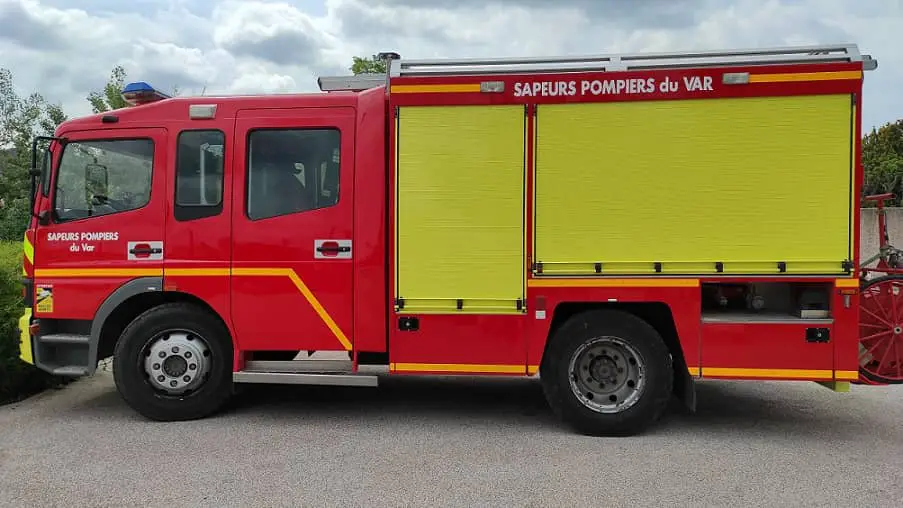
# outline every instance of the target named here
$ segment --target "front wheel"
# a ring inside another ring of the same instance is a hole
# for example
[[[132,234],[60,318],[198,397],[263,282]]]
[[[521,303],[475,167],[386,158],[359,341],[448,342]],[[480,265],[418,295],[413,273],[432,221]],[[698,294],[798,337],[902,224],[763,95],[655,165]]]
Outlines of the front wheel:
[[[546,397],[553,411],[568,424],[581,433],[592,435],[631,435],[641,432],[661,416],[672,394],[673,372],[671,355],[661,336],[646,321],[626,312],[606,310],[596,310],[581,313],[571,317],[553,333],[540,375]]]
[[[129,406],[147,418],[164,421],[190,420],[204,417],[220,409],[231,396],[233,348],[230,335],[221,321],[208,312],[194,305],[183,303],[170,303],[155,307],[141,314],[126,327],[115,347],[113,362],[114,378],[117,389]]]

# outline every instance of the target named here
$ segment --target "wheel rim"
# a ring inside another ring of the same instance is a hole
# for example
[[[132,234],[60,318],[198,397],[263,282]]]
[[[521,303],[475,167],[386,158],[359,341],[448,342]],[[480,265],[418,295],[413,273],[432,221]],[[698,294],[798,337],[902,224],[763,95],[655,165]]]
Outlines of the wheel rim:
[[[859,347],[859,360],[860,370],[867,378],[888,383],[903,383],[903,281],[891,279],[876,282],[863,289],[860,300]]]
[[[601,413],[616,413],[624,411],[633,406],[639,399],[645,387],[646,368],[644,359],[637,350],[625,341],[617,337],[606,336],[593,339],[583,344],[574,352],[569,363],[569,381],[572,392],[583,405],[592,410]]]
[[[167,395],[182,395],[199,389],[206,382],[210,369],[212,356],[209,346],[204,338],[192,332],[179,330],[163,332],[152,338],[147,344],[144,350],[143,368],[149,384],[157,391]]]

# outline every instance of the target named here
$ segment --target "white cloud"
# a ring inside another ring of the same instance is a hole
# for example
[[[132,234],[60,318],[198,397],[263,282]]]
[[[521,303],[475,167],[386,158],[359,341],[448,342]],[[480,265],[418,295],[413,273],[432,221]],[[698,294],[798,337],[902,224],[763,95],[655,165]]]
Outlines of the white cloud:
[[[228,1],[216,7],[213,15],[215,28],[213,32],[213,44],[227,50],[240,57],[249,57],[287,66],[302,64],[317,64],[320,60],[320,50],[334,43],[310,15],[286,3],[274,3],[250,1]]]
[[[186,93],[239,93],[301,91],[316,89],[316,74],[345,72],[352,56],[394,49],[406,57],[534,55],[708,49],[817,43],[854,42],[880,60],[879,70],[866,75],[864,119],[866,127],[903,117],[903,98],[897,91],[903,78],[903,55],[896,44],[903,21],[903,4],[898,0],[648,0],[639,3],[616,0],[296,0],[292,1],[182,0],[120,2],[113,0],[0,0],[0,65],[11,69],[21,90],[38,90],[51,100],[61,102],[71,116],[87,113],[86,93],[103,85],[113,65],[124,64],[131,78],[149,81],[163,88],[178,86]]]
[[[293,91],[299,89],[298,84],[292,76],[269,71],[265,65],[257,64],[243,64],[235,78],[226,86],[222,93],[246,94],[251,93],[277,93]],[[211,90],[212,93],[219,93],[218,90]]]

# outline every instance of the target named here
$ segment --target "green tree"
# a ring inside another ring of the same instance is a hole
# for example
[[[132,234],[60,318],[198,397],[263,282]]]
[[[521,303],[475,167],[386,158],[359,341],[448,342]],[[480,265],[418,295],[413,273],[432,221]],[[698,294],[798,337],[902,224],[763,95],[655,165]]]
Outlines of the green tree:
[[[102,90],[89,93],[87,99],[91,106],[94,113],[99,113],[123,108],[129,106],[122,97],[121,92],[125,85],[127,74],[125,70],[122,66],[118,65],[113,68],[109,79]]]
[[[60,105],[47,103],[41,95],[34,93],[23,97],[16,91],[12,73],[7,69],[0,69],[0,197],[2,201],[0,208],[0,289],[0,404],[23,397],[47,387],[63,384],[65,380],[54,377],[19,360],[17,321],[23,310],[21,292],[22,239],[29,215],[30,185],[31,143],[35,135],[52,133],[66,117]]]
[[[386,71],[386,64],[384,60],[380,60],[377,55],[373,55],[369,57],[354,56],[352,64],[349,68],[353,74],[373,73],[378,74],[384,74]]]
[[[36,135],[51,135],[59,124],[67,119],[60,104],[49,104],[40,94],[34,93],[27,96],[20,96],[16,90],[12,74],[8,69],[0,69],[0,196],[2,203],[0,210],[0,240],[21,241],[29,214],[28,210],[30,189],[31,143]]]
[[[871,131],[862,139],[862,161],[864,173],[863,191],[864,195],[892,192],[896,194],[895,200],[888,204],[899,204],[903,188],[903,118],[895,122],[891,122]]]

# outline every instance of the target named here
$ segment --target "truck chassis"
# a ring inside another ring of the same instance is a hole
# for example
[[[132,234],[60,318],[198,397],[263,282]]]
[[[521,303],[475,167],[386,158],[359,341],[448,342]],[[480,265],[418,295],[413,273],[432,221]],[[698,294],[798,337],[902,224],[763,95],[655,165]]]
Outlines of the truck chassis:
[[[552,411],[579,432],[595,435],[634,435],[656,422],[673,395],[695,408],[694,379],[815,381],[841,392],[852,382],[878,384],[903,382],[903,365],[896,351],[903,328],[896,302],[903,273],[899,253],[888,242],[882,202],[878,202],[882,243],[875,269],[857,263],[859,240],[861,81],[878,63],[851,45],[714,52],[521,59],[405,60],[386,52],[387,75],[320,79],[321,95],[170,98],[144,83],[130,84],[122,93],[135,107],[68,121],[59,127],[42,156],[34,144],[33,213],[24,241],[25,313],[20,320],[21,358],[59,376],[92,375],[99,359],[112,356],[117,389],[129,405],[152,420],[188,420],[216,413],[241,383],[377,386],[379,374],[538,376]],[[798,170],[806,164],[821,168],[816,176]]]

